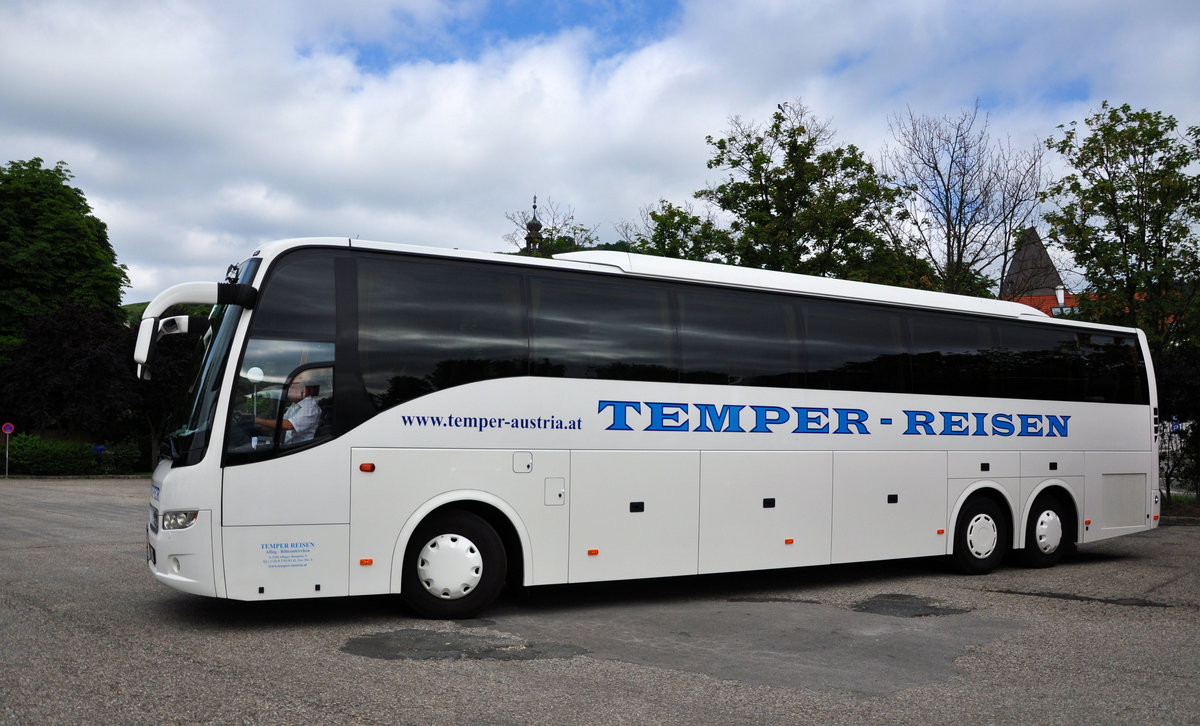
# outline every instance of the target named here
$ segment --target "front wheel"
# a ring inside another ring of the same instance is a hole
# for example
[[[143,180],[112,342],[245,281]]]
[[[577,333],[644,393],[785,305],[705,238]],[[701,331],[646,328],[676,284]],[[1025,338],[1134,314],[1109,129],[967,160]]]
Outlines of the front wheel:
[[[966,574],[974,575],[990,573],[998,566],[1008,549],[1009,539],[1007,522],[1000,507],[989,498],[978,497],[967,502],[960,512],[956,524],[954,546],[952,558],[958,570]]]
[[[433,516],[419,527],[409,543],[404,565],[401,593],[408,605],[421,616],[432,618],[466,618],[474,615],[494,601],[505,580],[507,568],[506,554],[501,538],[486,520],[470,512],[456,511]]]

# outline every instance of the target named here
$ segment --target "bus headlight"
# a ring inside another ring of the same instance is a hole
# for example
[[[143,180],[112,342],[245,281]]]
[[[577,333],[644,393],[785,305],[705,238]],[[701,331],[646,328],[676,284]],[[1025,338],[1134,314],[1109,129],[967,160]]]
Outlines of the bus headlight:
[[[165,530],[177,530],[184,529],[191,526],[196,520],[198,516],[198,511],[193,510],[187,511],[173,511],[164,513],[162,519],[162,528]]]

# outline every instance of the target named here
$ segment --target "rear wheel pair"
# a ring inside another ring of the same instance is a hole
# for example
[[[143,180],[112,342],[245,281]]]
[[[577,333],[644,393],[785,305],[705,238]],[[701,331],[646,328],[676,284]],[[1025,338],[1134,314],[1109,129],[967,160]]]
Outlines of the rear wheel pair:
[[[981,496],[968,501],[961,511],[957,520],[952,558],[958,569],[967,574],[985,574],[992,571],[1000,564],[1008,550],[1011,539],[1008,520],[1001,506],[991,499]],[[1067,530],[1066,510],[1057,496],[1046,494],[1037,499],[1027,522],[1025,544],[1019,555],[1024,565],[1032,567],[1048,567],[1058,562],[1070,545],[1070,536]]]

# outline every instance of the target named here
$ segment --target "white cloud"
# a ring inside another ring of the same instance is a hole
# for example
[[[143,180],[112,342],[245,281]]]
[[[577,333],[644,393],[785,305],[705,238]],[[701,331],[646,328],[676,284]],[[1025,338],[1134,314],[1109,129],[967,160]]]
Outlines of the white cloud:
[[[212,279],[268,238],[327,234],[504,251],[505,212],[526,208],[533,193],[574,208],[578,219],[612,240],[612,223],[637,217],[639,208],[663,198],[683,203],[709,180],[705,134],[721,135],[731,114],[765,120],[777,103],[799,97],[820,117],[831,117],[840,143],[854,143],[873,156],[887,139],[887,119],[909,107],[921,114],[954,114],[980,99],[991,115],[992,131],[1022,144],[1052,134],[1057,124],[1081,118],[1105,99],[1174,114],[1184,126],[1199,123],[1200,7],[1189,2],[1105,3],[1016,1],[989,5],[938,0],[868,3],[689,0],[670,21],[630,34],[645,41],[613,50],[610,24],[593,30],[573,18],[559,31],[520,36],[522,2],[408,0],[345,3],[269,1],[229,5],[184,0],[156,3],[44,0],[0,5],[0,149],[6,159],[67,160],[134,280],[128,300],[145,300],[169,284],[195,278]],[[357,49],[381,49],[390,67],[356,65]],[[486,25],[507,13],[505,28]]]

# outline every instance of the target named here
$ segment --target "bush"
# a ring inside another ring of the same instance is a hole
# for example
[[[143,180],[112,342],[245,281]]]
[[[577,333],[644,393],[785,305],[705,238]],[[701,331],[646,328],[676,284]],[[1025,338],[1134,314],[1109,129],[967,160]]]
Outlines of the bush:
[[[93,473],[96,462],[96,457],[92,446],[82,442],[45,439],[32,434],[22,433],[12,438],[9,444],[9,469],[11,474],[40,475],[81,475]]]
[[[99,473],[110,474],[127,474],[136,472],[142,457],[139,445],[131,440],[127,439],[121,442],[104,444],[104,452],[97,457]]]

